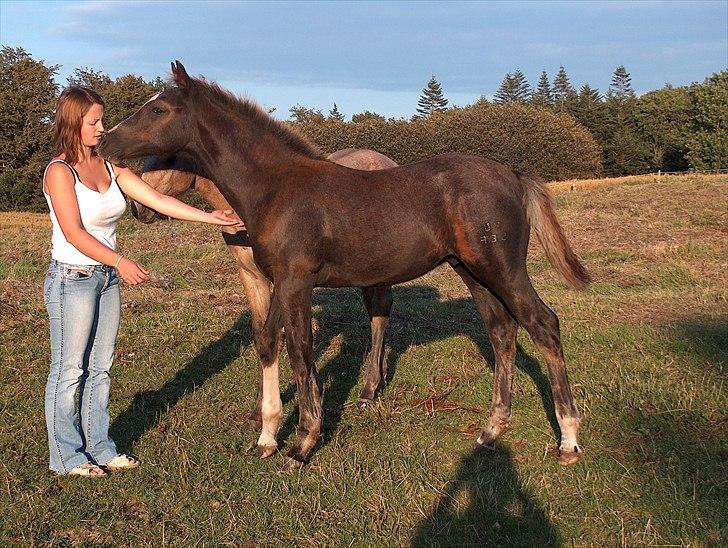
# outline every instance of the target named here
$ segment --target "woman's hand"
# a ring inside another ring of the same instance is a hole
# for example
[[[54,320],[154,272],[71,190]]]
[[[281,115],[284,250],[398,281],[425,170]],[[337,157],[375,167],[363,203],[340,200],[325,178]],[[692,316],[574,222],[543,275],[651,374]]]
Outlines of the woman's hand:
[[[215,210],[209,214],[214,220],[210,223],[225,226],[229,226],[237,228],[245,228],[243,221],[234,216],[234,212],[231,210]]]
[[[116,268],[119,277],[127,284],[134,285],[148,281],[150,278],[150,272],[148,271],[137,262],[122,256]]]

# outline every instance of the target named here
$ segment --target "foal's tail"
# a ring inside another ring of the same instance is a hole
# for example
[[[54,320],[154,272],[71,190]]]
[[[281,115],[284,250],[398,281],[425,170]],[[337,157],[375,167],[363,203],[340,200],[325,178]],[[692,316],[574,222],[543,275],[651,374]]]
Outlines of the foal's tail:
[[[515,172],[524,187],[524,199],[529,223],[534,229],[538,239],[541,244],[550,263],[563,277],[570,286],[576,289],[583,288],[592,281],[589,274],[572,249],[555,215],[554,204],[550,192],[543,181],[537,177],[519,172]]]

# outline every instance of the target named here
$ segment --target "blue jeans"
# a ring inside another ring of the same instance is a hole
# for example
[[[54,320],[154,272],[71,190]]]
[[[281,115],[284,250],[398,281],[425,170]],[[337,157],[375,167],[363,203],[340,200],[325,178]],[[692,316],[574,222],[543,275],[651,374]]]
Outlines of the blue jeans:
[[[109,423],[110,370],[113,361],[120,316],[120,296],[118,279],[114,269],[104,265],[73,265],[52,261],[46,276],[44,286],[44,298],[50,320],[51,350],[51,363],[45,394],[45,411],[50,453],[50,469],[59,474],[65,474],[71,469],[88,462],[103,465],[117,455],[116,446],[108,435]]]

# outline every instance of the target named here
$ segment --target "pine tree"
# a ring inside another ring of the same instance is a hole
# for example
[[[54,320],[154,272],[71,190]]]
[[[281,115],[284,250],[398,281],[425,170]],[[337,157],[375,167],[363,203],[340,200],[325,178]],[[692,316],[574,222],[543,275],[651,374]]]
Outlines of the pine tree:
[[[563,66],[561,66],[554,80],[553,87],[553,100],[557,111],[564,112],[568,112],[573,111],[577,98],[577,94],[575,89],[570,82],[565,70]]]
[[[501,105],[508,103],[525,103],[531,95],[531,87],[520,69],[516,69],[516,72],[506,74],[493,99],[496,104]]]
[[[441,86],[433,74],[427,85],[423,90],[418,103],[417,113],[416,118],[428,116],[435,112],[441,112],[446,110],[448,101],[444,96]]]
[[[607,94],[605,103],[608,125],[605,137],[604,148],[604,165],[607,175],[624,175],[642,173],[648,171],[652,161],[648,143],[640,137],[635,126],[635,108],[637,101],[635,92],[631,89],[631,79],[624,66],[620,65],[616,68]]]
[[[507,73],[501,83],[499,88],[494,95],[494,103],[499,104],[504,104],[512,102],[515,100],[515,83],[513,77],[510,73]]]
[[[576,107],[573,113],[578,120],[590,130],[599,141],[604,134],[605,130],[605,111],[601,96],[598,90],[593,88],[586,82],[580,90]]]
[[[333,109],[331,109],[329,115],[328,119],[334,121],[344,122],[345,120],[344,116],[340,112],[337,107],[336,103],[333,104]]]
[[[517,69],[513,74],[508,73],[504,78],[499,88],[494,97],[495,104],[504,104],[516,102],[526,102],[529,98],[531,94],[531,88],[521,70]]]
[[[515,94],[515,98],[516,102],[526,102],[529,98],[531,94],[531,88],[529,84],[521,70],[517,69],[513,74],[513,82]]]
[[[631,79],[629,74],[624,66],[620,65],[615,69],[610,86],[610,90],[615,98],[624,100],[636,98],[636,95],[631,86]]]
[[[549,106],[553,104],[553,96],[547,73],[543,69],[537,86],[532,95],[531,100],[533,103],[541,106]]]

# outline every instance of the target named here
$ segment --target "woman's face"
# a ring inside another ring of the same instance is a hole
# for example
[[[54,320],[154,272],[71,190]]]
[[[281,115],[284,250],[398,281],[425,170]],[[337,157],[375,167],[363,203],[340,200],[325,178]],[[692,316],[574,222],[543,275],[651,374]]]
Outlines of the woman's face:
[[[98,104],[93,104],[82,118],[81,129],[81,141],[84,146],[93,147],[97,146],[100,142],[104,132],[104,129],[102,120],[104,112],[104,107]]]

